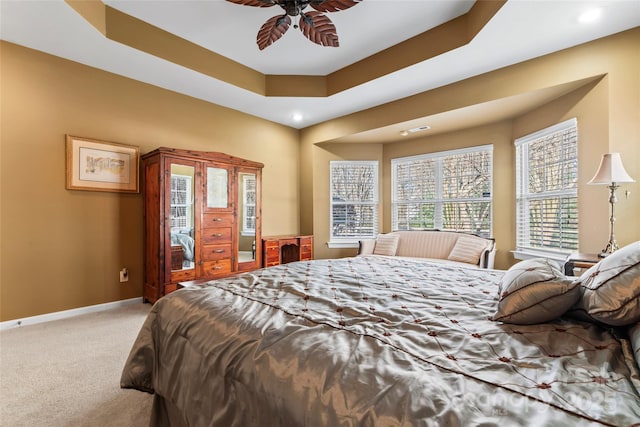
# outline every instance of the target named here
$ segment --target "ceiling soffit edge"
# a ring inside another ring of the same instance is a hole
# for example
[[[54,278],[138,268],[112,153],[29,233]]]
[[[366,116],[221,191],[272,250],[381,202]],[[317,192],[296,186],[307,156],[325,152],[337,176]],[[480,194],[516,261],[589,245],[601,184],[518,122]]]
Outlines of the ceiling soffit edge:
[[[87,21],[101,33],[106,36],[107,32],[106,23],[106,6],[100,1],[67,0],[64,1],[70,6]]]
[[[69,6],[107,38],[246,90],[268,97],[327,97],[421,62],[468,44],[508,0],[478,0],[467,13],[378,53],[325,76],[301,76],[266,75],[175,35],[106,5],[100,0],[64,0]]]
[[[101,0],[64,0],[80,15],[109,39],[185,67],[214,78],[261,95],[265,95],[265,76],[261,73],[173,34],[145,22],[104,4]],[[105,12],[98,15],[94,10],[101,6]],[[96,22],[96,16],[104,17],[104,25],[100,22]],[[82,4],[91,2],[91,6]],[[92,14],[87,17],[88,12]]]
[[[586,88],[588,90],[602,79],[605,75],[596,75],[589,77],[567,82],[505,97],[441,112],[419,118],[343,136],[332,140],[319,142],[314,145],[350,143],[378,143],[387,144],[412,141],[431,137],[442,134],[484,126],[506,120],[512,120],[520,115],[525,114],[576,91]],[[424,125],[426,123],[432,126],[427,132],[411,134],[405,136],[401,135],[401,131]]]
[[[500,88],[498,82],[503,81],[504,73],[520,74],[517,65],[484,74],[375,107],[305,128],[301,130],[301,139],[306,143],[316,144],[328,142],[338,142],[345,138],[349,139],[361,133],[409,122],[426,121],[428,117],[509,98],[534,93],[541,90],[556,88],[555,97],[561,96],[569,91],[603,77],[604,73],[583,73],[572,78],[559,78],[554,81],[536,81],[523,75],[521,80],[515,76],[516,84]],[[481,86],[489,89],[479,92],[472,89]],[[558,90],[563,87],[569,89],[564,91]],[[408,111],[413,113],[407,116]]]
[[[506,0],[478,0],[467,13],[442,24],[346,67],[333,73],[328,76],[328,83],[329,95],[332,95],[430,59],[463,46],[471,42],[481,30],[506,2]]]

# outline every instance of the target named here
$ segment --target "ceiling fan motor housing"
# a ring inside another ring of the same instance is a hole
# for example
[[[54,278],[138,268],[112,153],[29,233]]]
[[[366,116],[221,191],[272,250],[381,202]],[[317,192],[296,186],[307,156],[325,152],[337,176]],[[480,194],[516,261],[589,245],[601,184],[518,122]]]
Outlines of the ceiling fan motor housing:
[[[301,14],[304,9],[308,6],[309,2],[308,0],[282,0],[277,2],[285,11],[288,15],[293,16],[297,16]]]

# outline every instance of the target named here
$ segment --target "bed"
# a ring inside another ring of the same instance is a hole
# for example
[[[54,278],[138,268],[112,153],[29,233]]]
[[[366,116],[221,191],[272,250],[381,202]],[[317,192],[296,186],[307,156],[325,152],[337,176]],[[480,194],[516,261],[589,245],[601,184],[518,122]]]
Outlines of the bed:
[[[419,426],[602,425],[631,426],[640,422],[640,383],[636,358],[639,354],[640,332],[628,327],[603,327],[594,322],[562,316],[540,324],[514,324],[496,320],[496,307],[504,295],[504,279],[509,272],[438,263],[415,258],[370,255],[339,259],[294,262],[187,287],[157,300],[142,328],[123,369],[121,386],[155,394],[150,422],[151,426]]]

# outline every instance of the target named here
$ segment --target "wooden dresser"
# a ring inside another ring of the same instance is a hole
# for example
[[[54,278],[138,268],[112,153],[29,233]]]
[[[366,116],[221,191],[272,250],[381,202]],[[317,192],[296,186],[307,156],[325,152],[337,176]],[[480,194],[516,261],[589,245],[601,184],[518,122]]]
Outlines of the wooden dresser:
[[[263,267],[267,267],[297,261],[313,260],[313,235],[283,235],[281,236],[271,236],[263,237],[262,241],[263,255]]]

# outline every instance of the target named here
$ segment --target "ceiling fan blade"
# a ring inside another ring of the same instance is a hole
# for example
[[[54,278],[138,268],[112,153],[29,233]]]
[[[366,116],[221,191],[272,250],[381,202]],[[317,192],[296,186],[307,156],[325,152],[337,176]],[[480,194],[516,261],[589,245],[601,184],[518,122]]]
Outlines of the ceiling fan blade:
[[[300,29],[305,36],[311,41],[322,46],[339,47],[339,42],[337,32],[335,27],[331,20],[325,15],[319,12],[311,11],[301,15],[299,23]]]
[[[273,17],[266,21],[260,29],[257,36],[257,44],[260,50],[262,50],[281,38],[284,33],[289,29],[291,23],[291,19],[287,14]]]
[[[364,0],[311,0],[308,4],[314,9],[321,12],[334,12],[343,10],[353,7]]]
[[[277,4],[274,0],[226,0],[229,2],[237,4],[258,7],[269,7],[273,6]]]

